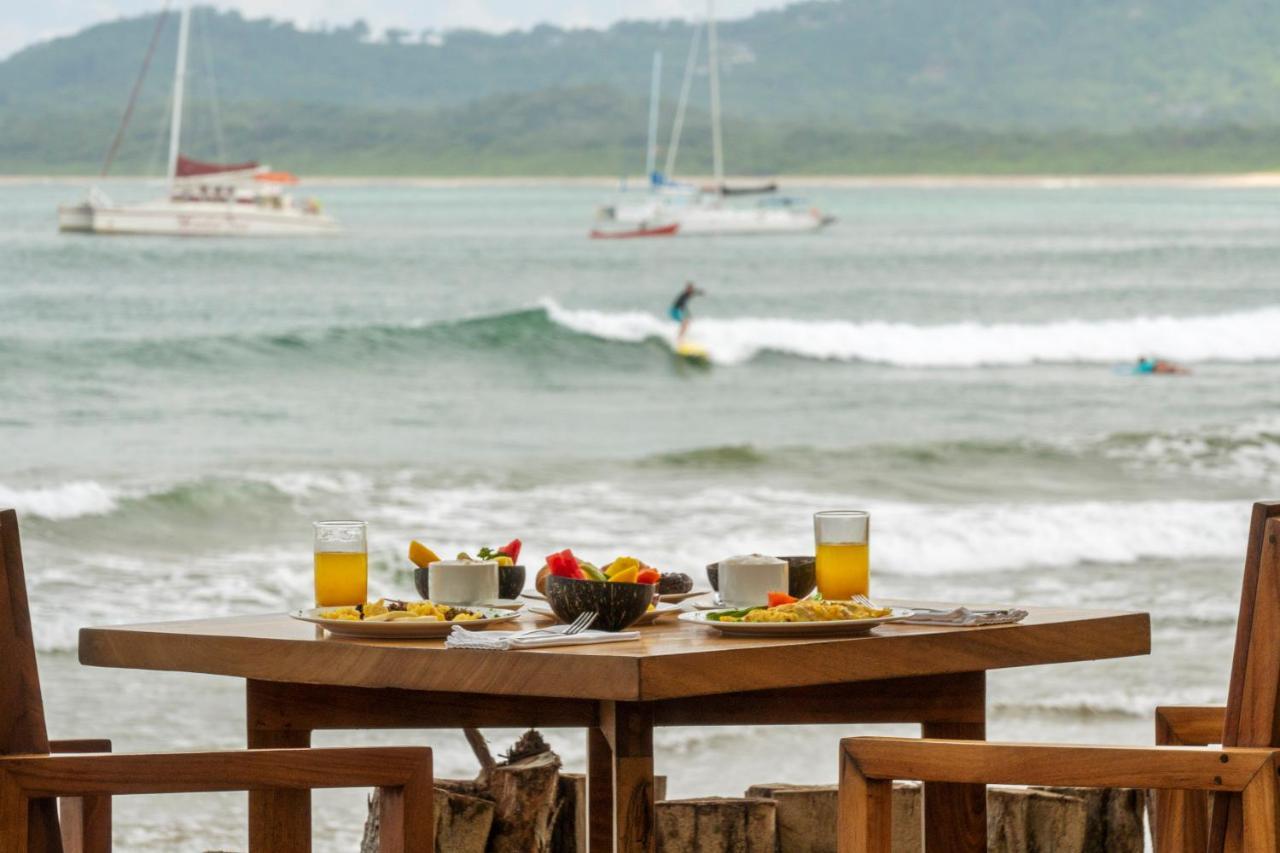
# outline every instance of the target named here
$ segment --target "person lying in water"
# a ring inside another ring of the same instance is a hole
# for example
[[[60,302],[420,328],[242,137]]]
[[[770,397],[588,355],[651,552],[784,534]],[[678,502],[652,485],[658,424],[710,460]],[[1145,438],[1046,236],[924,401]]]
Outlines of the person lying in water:
[[[1161,374],[1180,375],[1190,373],[1188,369],[1169,361],[1148,356],[1140,356],[1137,361],[1134,373],[1143,374]]]
[[[669,316],[680,324],[677,336],[677,343],[683,342],[691,321],[691,315],[687,305],[694,296],[705,295],[705,291],[697,288],[693,282],[689,281],[673,302],[669,310]]]

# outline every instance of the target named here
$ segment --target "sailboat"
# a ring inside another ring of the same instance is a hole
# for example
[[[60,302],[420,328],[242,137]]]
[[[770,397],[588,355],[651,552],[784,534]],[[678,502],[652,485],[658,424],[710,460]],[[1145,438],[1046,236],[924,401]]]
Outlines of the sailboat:
[[[701,27],[695,27],[686,64],[664,172],[656,171],[656,132],[660,67],[660,54],[655,56],[651,88],[646,173],[650,181],[647,197],[637,200],[622,200],[597,210],[597,223],[590,235],[595,238],[662,236],[702,236],[724,234],[779,234],[815,231],[833,222],[834,217],[791,197],[776,195],[777,183],[748,186],[732,186],[725,181],[717,35],[714,0],[708,0],[706,27],[714,178],[711,184],[699,187],[672,179],[701,37]],[[762,197],[755,204],[744,204],[735,200],[750,195]]]
[[[291,173],[275,171],[255,161],[232,164],[207,163],[180,154],[181,131],[191,11],[189,2],[181,10],[171,108],[167,175],[168,193],[163,199],[132,205],[115,204],[99,187],[93,187],[83,203],[58,207],[59,231],[101,234],[141,234],[195,236],[272,236],[334,233],[338,226],[313,199],[299,202],[285,189],[298,181]],[[109,151],[101,174],[105,176],[130,116],[138,90],[136,86],[118,134]]]

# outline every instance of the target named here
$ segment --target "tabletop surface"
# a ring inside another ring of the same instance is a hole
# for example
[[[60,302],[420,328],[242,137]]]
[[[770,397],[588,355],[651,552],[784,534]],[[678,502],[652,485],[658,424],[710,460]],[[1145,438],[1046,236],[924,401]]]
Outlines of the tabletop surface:
[[[709,628],[673,621],[642,627],[639,641],[514,651],[445,650],[442,640],[374,640],[337,638],[282,613],[81,629],[79,647],[80,662],[97,666],[206,673],[280,682],[399,688],[433,691],[636,701],[973,671],[1147,654],[1150,650],[1150,625],[1147,613],[1030,607],[1028,617],[1019,624],[970,628],[890,624],[856,637],[726,637]],[[543,624],[544,620],[525,613],[519,624]]]

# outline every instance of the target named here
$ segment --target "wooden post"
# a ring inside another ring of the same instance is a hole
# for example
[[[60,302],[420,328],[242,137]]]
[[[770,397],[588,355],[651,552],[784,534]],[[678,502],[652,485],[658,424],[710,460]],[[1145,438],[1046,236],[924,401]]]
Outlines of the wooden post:
[[[924,850],[928,853],[984,853],[987,849],[987,822],[985,785],[927,782],[923,786]],[[922,724],[922,737],[927,738],[985,740],[985,721],[933,722]],[[985,708],[985,672],[971,673],[968,686],[962,688],[964,699],[956,697],[958,705],[968,706],[973,702]]]
[[[588,775],[587,779],[588,799],[589,853],[611,853],[613,846],[613,750],[601,727],[592,727],[587,730]]]
[[[311,796],[308,790],[249,791],[249,853],[309,853],[311,846]],[[261,728],[258,720],[263,700],[256,693],[254,680],[246,680],[247,712],[247,744],[250,749],[310,747],[311,731],[302,729],[275,729]]]
[[[644,703],[620,702],[604,702],[601,707],[601,727],[612,748],[613,758],[614,820],[615,853],[656,853],[654,819],[653,718],[652,708]]]

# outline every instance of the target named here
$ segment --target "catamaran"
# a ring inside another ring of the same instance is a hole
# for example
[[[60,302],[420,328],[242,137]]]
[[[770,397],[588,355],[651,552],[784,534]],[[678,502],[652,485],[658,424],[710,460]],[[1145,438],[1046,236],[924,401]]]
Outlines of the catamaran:
[[[255,161],[232,164],[209,163],[182,156],[180,150],[183,107],[191,9],[186,3],[181,10],[171,110],[167,176],[168,192],[165,198],[138,204],[116,204],[98,187],[91,188],[87,199],[80,204],[61,206],[58,210],[59,231],[101,234],[143,234],[197,236],[278,236],[334,233],[338,227],[313,199],[299,202],[285,189],[298,181],[291,173],[275,171]],[[136,84],[123,120],[104,163],[102,173],[105,177],[133,110],[139,88]],[[164,17],[157,21],[157,35]]]
[[[833,222],[834,217],[791,197],[776,195],[777,183],[735,187],[725,181],[717,34],[713,0],[708,0],[706,27],[714,179],[710,185],[698,186],[672,179],[702,35],[702,25],[695,26],[688,53],[664,171],[656,171],[656,137],[662,54],[655,54],[651,81],[646,173],[649,183],[646,193],[624,193],[617,201],[598,209],[593,239],[659,236],[701,236],[721,234],[782,234],[815,231]],[[750,195],[761,196],[755,204],[745,204],[737,200]]]

